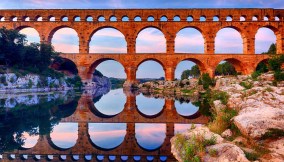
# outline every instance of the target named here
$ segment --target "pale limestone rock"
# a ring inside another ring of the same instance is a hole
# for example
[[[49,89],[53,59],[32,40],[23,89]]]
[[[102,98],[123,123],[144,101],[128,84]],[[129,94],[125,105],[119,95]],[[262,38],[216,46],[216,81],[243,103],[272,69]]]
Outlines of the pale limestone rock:
[[[242,134],[248,137],[257,139],[258,138],[259,138],[270,128],[284,129],[284,110],[279,109],[275,108],[247,108],[240,111],[238,116],[237,116],[233,118],[234,124],[238,127]]]
[[[203,161],[206,162],[248,162],[250,161],[246,158],[244,153],[240,148],[233,144],[229,143],[220,143],[222,144],[218,144],[206,147],[206,152],[208,153],[204,156]],[[212,151],[216,152],[216,155],[212,156],[210,156],[210,152],[212,152]]]
[[[220,143],[224,142],[224,140],[221,136],[210,131],[209,128],[208,128],[204,126],[200,126],[202,127],[197,127],[188,131],[188,132],[183,133],[184,137],[190,141],[193,137],[202,136],[205,138],[203,139],[211,139],[213,137],[217,138],[216,139],[216,144],[220,144]],[[180,154],[182,153],[182,150],[180,150],[179,146],[175,146],[175,142],[176,137],[175,136],[170,140],[171,142],[171,151],[175,158],[180,162],[182,162],[182,159]]]
[[[229,129],[225,130],[221,135],[221,137],[226,138],[228,138],[232,136],[232,131]]]

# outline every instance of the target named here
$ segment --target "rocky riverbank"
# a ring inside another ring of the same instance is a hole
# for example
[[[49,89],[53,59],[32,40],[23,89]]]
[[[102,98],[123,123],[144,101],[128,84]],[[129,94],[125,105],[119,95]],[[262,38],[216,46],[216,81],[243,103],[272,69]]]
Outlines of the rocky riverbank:
[[[221,162],[228,161],[244,162],[249,161],[280,161],[284,161],[284,84],[280,81],[276,86],[272,73],[266,73],[253,80],[251,76],[242,75],[231,77],[217,77],[215,86],[210,88],[212,92],[217,91],[222,92],[226,97],[221,99],[211,98],[211,111],[213,115],[211,122],[203,126],[195,128],[191,128],[188,132],[177,135],[171,139],[172,147],[172,151],[175,157],[180,161],[198,161],[198,160],[210,162],[217,161]],[[200,91],[204,91],[202,86],[198,85],[198,80],[185,80],[181,81],[174,81],[170,82],[164,81],[143,83],[138,86],[141,92],[153,94],[170,93],[188,95],[200,95]],[[195,147],[191,151],[191,145]]]

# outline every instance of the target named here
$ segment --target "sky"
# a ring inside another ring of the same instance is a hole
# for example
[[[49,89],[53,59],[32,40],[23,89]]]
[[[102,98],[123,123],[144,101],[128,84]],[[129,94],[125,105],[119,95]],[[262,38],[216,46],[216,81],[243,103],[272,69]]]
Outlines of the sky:
[[[284,8],[283,0],[271,0],[268,2],[265,0],[173,0],[99,0],[27,0],[1,0],[0,9],[47,9],[51,8],[58,9],[103,9],[138,8],[278,8],[280,9]],[[93,36],[90,43],[90,52],[94,54],[99,53],[126,53],[126,42],[123,34],[111,28],[108,28],[97,31]],[[203,53],[204,49],[204,40],[201,34],[196,30],[192,28],[186,28],[177,33],[175,48],[175,52],[179,53]],[[136,40],[137,44],[136,49],[136,53],[162,52],[166,51],[165,39],[162,32],[153,28],[147,28],[138,35]],[[219,31],[215,40],[215,53],[242,53],[243,49],[241,36],[236,30],[228,28]],[[64,28],[57,31],[53,37],[52,43],[56,51],[67,53],[78,53],[79,49],[78,44],[78,38],[77,33],[72,29]],[[256,53],[266,52],[270,45],[276,42],[276,37],[270,29],[262,28],[256,33]],[[163,69],[158,63],[151,61],[147,61],[140,65],[137,71],[137,78],[143,78],[148,77],[157,78],[165,76]],[[97,68],[105,75],[111,77],[126,78],[123,67],[117,62],[113,61],[107,61],[100,64]],[[183,70],[191,68],[195,63],[183,60],[176,68],[175,77],[179,79]],[[29,28],[21,30],[22,34],[26,34],[29,42],[39,42],[38,33],[33,29]]]

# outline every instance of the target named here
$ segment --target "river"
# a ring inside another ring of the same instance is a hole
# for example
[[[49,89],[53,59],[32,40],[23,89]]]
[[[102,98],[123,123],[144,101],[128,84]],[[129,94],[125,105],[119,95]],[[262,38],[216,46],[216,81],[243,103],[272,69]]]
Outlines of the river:
[[[17,160],[33,159],[34,160],[54,160],[79,161],[83,160],[106,161],[175,161],[171,153],[171,148],[170,139],[178,132],[182,133],[186,131],[194,124],[197,126],[207,123],[208,119],[199,112],[199,104],[167,97],[152,97],[138,92],[124,91],[122,89],[106,90],[100,90],[81,92],[58,92],[43,94],[32,93],[28,94],[8,94],[0,96],[0,158],[4,159]]]

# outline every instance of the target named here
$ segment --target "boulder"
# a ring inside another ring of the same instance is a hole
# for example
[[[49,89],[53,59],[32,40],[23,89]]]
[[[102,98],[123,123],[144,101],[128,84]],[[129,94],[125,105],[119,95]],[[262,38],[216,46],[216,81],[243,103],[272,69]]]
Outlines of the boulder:
[[[231,133],[233,132],[229,129],[225,130],[221,135],[223,138],[227,138],[231,137],[233,133]]]
[[[251,138],[257,139],[261,137],[268,129],[273,128],[280,129],[284,129],[284,110],[279,109],[275,108],[265,108],[267,107],[261,108],[255,108],[249,107],[251,108],[246,108],[240,111],[238,115],[237,116],[233,118],[234,123],[238,128],[241,132],[244,135]]]
[[[206,152],[207,152],[203,159],[204,162],[248,162],[250,161],[246,158],[244,153],[240,148],[233,144],[229,143],[222,143],[218,144],[206,147]]]

